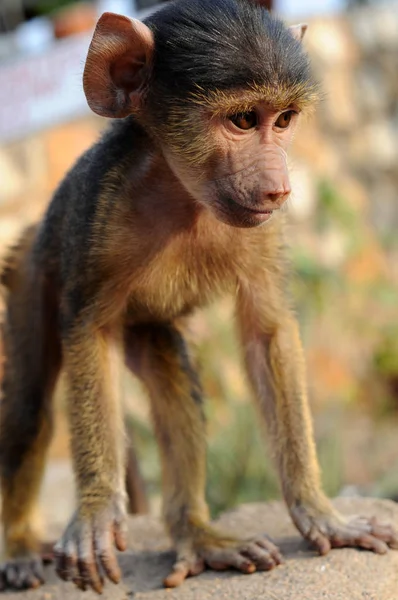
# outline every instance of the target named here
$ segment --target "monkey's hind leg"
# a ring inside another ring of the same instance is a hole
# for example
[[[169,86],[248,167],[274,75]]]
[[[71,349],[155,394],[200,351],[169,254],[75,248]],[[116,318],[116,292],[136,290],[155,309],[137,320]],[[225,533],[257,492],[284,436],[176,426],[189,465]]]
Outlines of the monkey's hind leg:
[[[159,444],[162,464],[164,512],[165,522],[177,550],[177,560],[172,572],[166,579],[165,584],[169,588],[180,585],[187,576],[199,574],[207,566],[219,571],[232,566],[245,573],[251,573],[257,570],[269,570],[282,562],[282,558],[277,548],[266,537],[253,540],[236,539],[208,525],[208,511],[205,499],[205,474],[206,452],[205,427],[200,386],[183,337],[178,329],[171,325],[150,325],[132,328],[126,334],[127,365],[143,380],[149,392],[156,435]]]
[[[37,587],[43,582],[42,561],[39,553],[40,545],[34,530],[34,515],[45,463],[45,455],[52,435],[52,417],[51,398],[59,370],[61,361],[57,330],[55,303],[48,288],[39,275],[22,266],[8,294],[6,320],[4,328],[5,366],[0,407],[0,476],[2,499],[2,515],[4,543],[4,555],[0,570],[0,590],[9,588],[20,589]]]

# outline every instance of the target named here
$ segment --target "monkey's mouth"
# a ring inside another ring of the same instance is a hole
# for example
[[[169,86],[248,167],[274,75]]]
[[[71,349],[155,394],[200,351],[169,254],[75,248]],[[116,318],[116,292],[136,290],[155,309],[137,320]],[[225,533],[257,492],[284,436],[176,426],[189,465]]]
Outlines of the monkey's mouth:
[[[273,215],[275,209],[258,208],[248,207],[237,202],[230,197],[225,197],[219,205],[224,215],[232,225],[240,227],[253,227],[258,226],[270,220]]]
[[[266,220],[273,214],[274,210],[266,209],[255,209],[239,205],[244,210],[255,215],[262,217]]]

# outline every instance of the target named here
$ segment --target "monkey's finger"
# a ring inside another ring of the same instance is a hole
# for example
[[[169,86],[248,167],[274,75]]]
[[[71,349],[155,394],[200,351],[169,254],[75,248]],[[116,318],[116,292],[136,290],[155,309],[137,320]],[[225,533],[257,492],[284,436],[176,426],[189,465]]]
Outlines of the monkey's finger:
[[[127,526],[125,522],[123,522],[114,524],[114,541],[116,548],[120,551],[125,551],[127,548]]]
[[[86,591],[87,588],[83,580],[81,579],[80,575],[75,575],[72,579],[72,581],[77,588],[82,591]]]
[[[101,565],[105,572],[107,576],[112,582],[116,584],[120,582],[122,574],[115,555],[112,550],[108,549],[109,550],[99,555],[98,556]]]
[[[190,569],[189,574],[189,576],[196,576],[202,573],[205,569],[205,563],[203,559],[198,559]]]
[[[179,560],[173,567],[172,572],[168,575],[164,581],[164,585],[168,588],[172,588],[180,586],[187,577],[190,571],[190,566],[186,560]]]
[[[384,542],[390,546],[391,548],[398,549],[398,533],[396,529],[390,525],[381,523],[379,523],[375,517],[370,520],[371,532],[370,530],[371,535]]]
[[[36,576],[33,569],[33,565],[29,565],[21,572],[20,577],[20,585],[21,589],[35,589],[41,586],[44,581],[44,577],[40,577]]]
[[[106,530],[99,533],[95,532],[94,543],[95,551],[100,564],[104,570],[107,577],[114,583],[119,583],[121,576],[121,572],[113,548],[113,533],[107,526]]]
[[[361,534],[357,540],[358,545],[363,548],[371,550],[378,554],[384,554],[388,553],[388,545],[383,541],[378,539],[372,535],[366,534],[365,535]]]
[[[40,584],[44,583],[45,578],[44,575],[43,565],[42,560],[35,560],[32,565],[32,571],[34,575],[40,583]]]
[[[213,570],[224,570],[232,567],[246,574],[250,574],[256,572],[256,565],[249,559],[241,554],[236,550],[231,551],[217,551],[214,557],[210,556],[206,558],[206,562]]]
[[[15,573],[16,575],[14,581],[14,585],[16,589],[24,589],[25,574],[24,571],[24,565],[19,565],[15,567]]]
[[[15,566],[11,564],[7,564],[5,567],[5,576],[9,587],[18,588],[19,577],[18,576],[18,572]]]
[[[99,594],[101,594],[103,590],[103,580],[99,574],[96,563],[92,560],[84,559],[78,559],[78,570],[81,580],[85,587],[90,587]]]
[[[43,580],[41,580],[32,573],[27,573],[25,576],[21,587],[27,589],[34,589],[39,587],[43,582]]]
[[[268,551],[271,555],[276,564],[277,565],[281,565],[285,563],[285,560],[278,547],[269,540],[267,539],[260,539],[256,540],[256,544],[261,547]]]
[[[346,535],[342,534],[333,536],[331,540],[332,547],[341,547],[354,546],[359,547],[373,551],[378,554],[385,554],[388,552],[388,548],[387,544],[371,535],[357,531],[355,534]]]
[[[76,546],[73,541],[70,540],[66,543],[64,548],[58,543],[54,548],[54,553],[55,569],[58,576],[65,581],[73,580],[76,574],[77,566],[77,555]]]
[[[331,543],[328,538],[317,529],[313,528],[306,537],[316,548],[318,550],[319,554],[323,556],[329,553],[331,549]]]
[[[90,587],[95,591],[100,594],[103,588],[103,582],[98,569],[95,554],[95,543],[92,534],[91,529],[85,529],[81,528],[81,536],[78,545],[78,553],[77,570],[83,583],[86,587]]]
[[[64,560],[65,562],[65,555],[59,543],[54,546],[54,555],[55,571],[58,576],[59,577],[67,582],[67,577],[68,573],[65,567]]]
[[[263,571],[271,570],[277,566],[273,558],[268,551],[260,547],[255,544],[250,544],[246,549],[242,551],[242,555],[248,558],[256,565],[256,569]]]
[[[74,564],[70,563],[69,576],[69,578],[72,582],[78,589],[82,591],[86,591],[87,587],[87,586],[79,571],[78,562],[77,556],[73,556],[73,563]]]

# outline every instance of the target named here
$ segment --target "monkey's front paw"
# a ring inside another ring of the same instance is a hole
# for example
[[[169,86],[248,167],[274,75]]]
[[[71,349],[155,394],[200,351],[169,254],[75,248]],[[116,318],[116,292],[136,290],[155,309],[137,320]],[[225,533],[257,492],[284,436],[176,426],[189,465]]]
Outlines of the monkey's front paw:
[[[378,522],[376,518],[354,517],[346,517],[338,513],[324,514],[317,514],[301,505],[292,509],[291,514],[294,522],[305,538],[309,540],[318,550],[320,554],[325,555],[333,548],[350,547],[357,547],[367,549],[383,555],[388,551],[388,547],[398,549],[398,533],[391,525]]]
[[[114,547],[122,551],[126,549],[126,522],[124,510],[120,509],[120,503],[113,501],[108,507],[97,512],[90,516],[83,515],[78,511],[69,524],[63,536],[54,548],[56,571],[59,576],[66,581],[72,580],[82,591],[91,588],[98,593],[102,593],[104,581],[102,575],[102,570],[113,583],[119,583],[121,576],[121,572],[117,562]]]
[[[177,560],[170,575],[165,580],[165,587],[176,587],[182,584],[187,577],[197,575],[204,571],[206,566],[218,571],[225,570],[232,567],[246,574],[251,574],[257,570],[267,571],[284,562],[278,548],[268,539],[264,537],[248,540],[242,540],[220,536],[215,533],[214,538],[203,539],[198,543],[179,545],[178,550]]]
[[[24,557],[16,557],[8,560],[0,566],[0,592],[9,589],[13,589],[18,590],[36,588],[44,583],[44,578],[42,560],[39,554],[32,554]]]

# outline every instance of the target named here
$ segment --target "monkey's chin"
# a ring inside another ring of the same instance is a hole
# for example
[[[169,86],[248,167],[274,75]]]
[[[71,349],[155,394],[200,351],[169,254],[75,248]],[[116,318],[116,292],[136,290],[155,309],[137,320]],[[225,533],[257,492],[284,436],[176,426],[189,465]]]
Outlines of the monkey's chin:
[[[260,211],[247,208],[231,200],[226,204],[217,203],[217,205],[212,207],[213,212],[218,220],[228,225],[239,228],[252,228],[261,226],[268,222],[273,216],[274,211],[270,210],[266,210]]]

